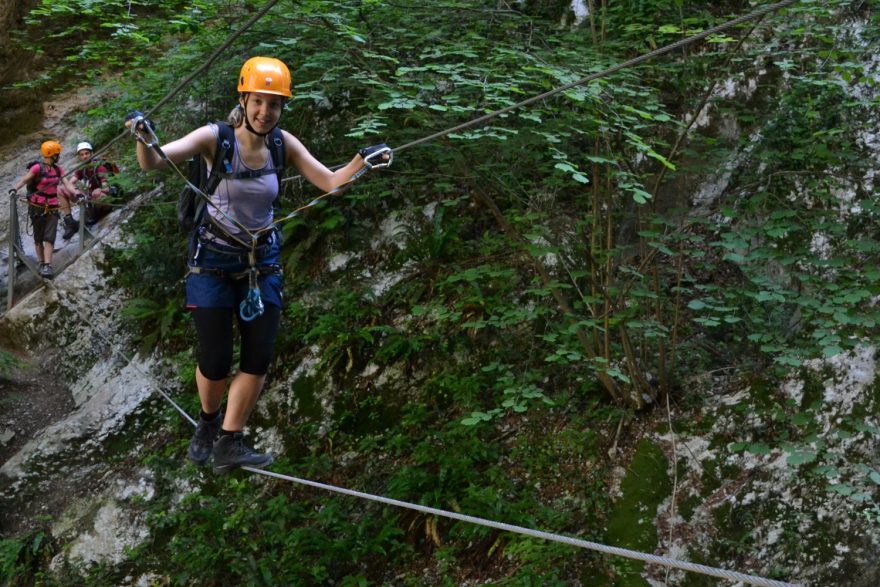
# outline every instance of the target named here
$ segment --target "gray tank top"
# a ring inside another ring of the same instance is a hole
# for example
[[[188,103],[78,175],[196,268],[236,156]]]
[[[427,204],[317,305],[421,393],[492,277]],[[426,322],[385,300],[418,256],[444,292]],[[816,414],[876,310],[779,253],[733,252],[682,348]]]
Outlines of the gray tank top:
[[[222,179],[210,199],[214,206],[208,205],[207,209],[213,221],[229,233],[238,237],[247,236],[236,223],[231,221],[230,217],[250,231],[255,231],[269,226],[273,221],[273,203],[277,196],[279,189],[277,174],[272,173],[253,178],[232,180]],[[231,165],[235,174],[253,170],[244,164],[240,156],[237,142],[234,143]],[[271,153],[267,149],[265,165],[255,170],[274,169]],[[216,125],[211,125],[216,137],[218,133]]]

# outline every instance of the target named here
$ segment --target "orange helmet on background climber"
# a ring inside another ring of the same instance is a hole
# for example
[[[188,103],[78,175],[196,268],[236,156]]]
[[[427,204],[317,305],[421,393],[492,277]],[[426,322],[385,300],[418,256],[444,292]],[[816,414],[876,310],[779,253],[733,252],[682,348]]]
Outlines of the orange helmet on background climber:
[[[47,157],[53,157],[61,154],[62,146],[57,141],[50,140],[42,143],[40,149],[42,156]]]
[[[250,92],[258,92],[283,96],[288,98],[292,96],[290,88],[291,82],[291,77],[288,67],[278,59],[266,57],[252,57],[245,62],[241,69],[237,89],[239,93]]]

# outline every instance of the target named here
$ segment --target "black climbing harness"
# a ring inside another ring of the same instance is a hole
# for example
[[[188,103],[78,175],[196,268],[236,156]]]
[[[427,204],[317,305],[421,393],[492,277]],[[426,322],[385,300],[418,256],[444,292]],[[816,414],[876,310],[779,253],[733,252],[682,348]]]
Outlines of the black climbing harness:
[[[272,247],[277,237],[277,230],[268,233],[257,239],[258,246],[248,251],[231,249],[219,235],[220,242],[215,241],[218,237],[213,223],[205,223],[193,235],[194,249],[188,260],[188,269],[184,279],[191,274],[209,275],[225,280],[238,281],[246,277],[249,281],[248,294],[239,305],[239,314],[244,321],[251,321],[264,313],[265,309],[259,286],[259,279],[274,275],[283,276],[282,266],[277,263],[258,265],[258,248]],[[248,268],[242,271],[233,271],[212,267],[198,267],[199,256],[204,248],[217,254],[242,257],[246,253]],[[216,246],[222,244],[223,248]]]

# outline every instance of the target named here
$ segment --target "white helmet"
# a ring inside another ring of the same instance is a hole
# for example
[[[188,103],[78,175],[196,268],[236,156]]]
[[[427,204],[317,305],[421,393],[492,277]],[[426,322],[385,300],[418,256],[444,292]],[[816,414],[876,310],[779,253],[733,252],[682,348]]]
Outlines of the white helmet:
[[[91,144],[87,142],[81,142],[77,145],[76,152],[78,153],[83,150],[86,150],[93,151],[93,148]]]

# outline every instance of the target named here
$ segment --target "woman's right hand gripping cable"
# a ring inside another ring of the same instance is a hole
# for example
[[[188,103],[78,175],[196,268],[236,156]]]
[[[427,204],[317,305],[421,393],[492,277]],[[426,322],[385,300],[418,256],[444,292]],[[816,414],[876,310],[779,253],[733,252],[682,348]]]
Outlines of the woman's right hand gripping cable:
[[[374,169],[389,167],[393,161],[393,150],[384,143],[361,148],[358,152],[364,163],[364,167],[352,176],[351,181],[355,181],[365,173]]]
[[[155,134],[155,125],[152,120],[148,118],[140,111],[135,110],[128,113],[125,118],[125,126],[129,129],[136,139],[147,144],[158,143],[158,139]],[[147,140],[143,135],[148,132],[152,141]]]

